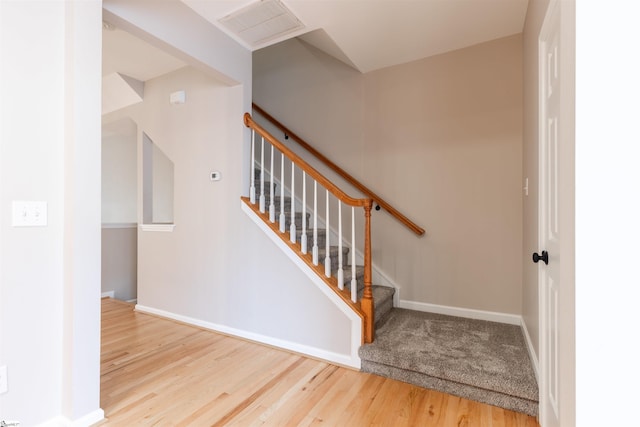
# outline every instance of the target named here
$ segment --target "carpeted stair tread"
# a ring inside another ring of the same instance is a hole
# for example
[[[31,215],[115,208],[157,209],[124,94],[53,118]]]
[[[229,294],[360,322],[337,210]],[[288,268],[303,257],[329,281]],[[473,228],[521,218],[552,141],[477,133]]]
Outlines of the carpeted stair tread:
[[[318,244],[318,248],[325,247],[326,245],[326,229],[317,229]],[[308,251],[311,252],[314,243],[313,236],[313,229],[307,228],[306,232],[307,236],[307,241]],[[296,229],[296,241],[301,244],[302,229],[301,227]]]
[[[359,351],[363,370],[426,387],[435,384],[446,388],[432,387],[439,390],[502,407],[507,401],[510,409],[534,415],[537,410],[538,388],[521,331],[520,326],[393,308],[386,320],[377,331],[374,343],[362,346]]]
[[[260,180],[256,179],[254,182],[255,193],[257,198],[260,196],[261,186]],[[269,198],[270,188],[270,181],[265,181],[264,184],[264,190],[265,198]],[[274,183],[274,189],[277,188],[277,183]]]
[[[330,246],[329,254],[332,268],[332,271],[337,271],[339,266],[339,246]],[[318,248],[318,255],[319,263],[324,264],[326,253],[326,247],[324,246]],[[347,264],[349,249],[348,247],[343,247],[342,251],[343,255],[343,270]]]
[[[343,268],[343,273],[345,288],[350,289],[352,273],[351,265],[344,265]],[[356,265],[356,279],[359,290],[363,289],[364,285],[364,266]],[[338,270],[337,268],[331,272],[332,277],[338,277]],[[323,260],[321,258],[319,263],[323,264]]]
[[[296,228],[301,228],[302,226],[302,213],[300,212],[295,212],[295,220]],[[291,221],[291,212],[289,211],[285,211],[284,214],[285,220],[285,224],[288,232]],[[280,221],[280,213],[276,212],[275,218],[277,223],[281,222]],[[307,221],[307,225],[309,220],[310,214],[306,213]]]
[[[372,285],[372,289],[374,304],[374,316],[376,329],[378,328],[389,318],[389,314],[393,307],[393,297],[395,293],[395,289],[390,287],[376,285]],[[358,292],[358,299],[361,299],[363,294],[364,289],[360,289]]]

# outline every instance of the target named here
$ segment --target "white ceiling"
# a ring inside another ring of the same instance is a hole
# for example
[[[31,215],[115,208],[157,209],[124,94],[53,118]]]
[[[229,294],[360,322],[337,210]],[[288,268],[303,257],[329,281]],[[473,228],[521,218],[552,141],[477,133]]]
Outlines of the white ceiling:
[[[129,33],[114,27],[110,29],[105,29],[103,24],[103,52],[102,75],[107,76],[115,73],[119,73],[143,82],[152,78],[157,77],[185,66],[185,63],[155,47],[133,36]]]
[[[233,36],[250,50],[256,50],[292,37],[298,37],[362,72],[366,72],[423,58],[521,32],[524,24],[528,0],[281,0],[304,25],[303,29],[272,40],[252,48]],[[118,72],[142,82],[187,65],[177,59],[117,28],[112,30],[103,29],[103,76]],[[217,27],[226,32],[217,20],[258,0],[180,0]]]
[[[301,38],[345,62],[362,72],[366,72],[423,58],[522,32],[529,0],[281,0],[306,27],[300,30],[275,39],[253,49],[258,49],[283,40],[317,30],[323,30]],[[222,30],[227,31],[219,25],[218,20],[258,0],[180,0]],[[241,40],[231,35],[242,44]]]

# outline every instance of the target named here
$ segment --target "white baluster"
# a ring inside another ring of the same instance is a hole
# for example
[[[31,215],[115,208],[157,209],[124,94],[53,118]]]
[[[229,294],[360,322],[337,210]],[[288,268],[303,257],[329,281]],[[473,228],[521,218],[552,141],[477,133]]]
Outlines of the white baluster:
[[[282,153],[281,162],[281,178],[280,182],[281,186],[280,206],[279,229],[281,233],[284,233],[286,229],[285,226],[284,202],[284,153]]]
[[[274,193],[274,188],[275,184],[274,181],[275,179],[273,174],[274,168],[274,147],[270,144],[271,148],[270,159],[270,196],[269,215],[269,219],[271,223],[275,223],[275,214]]]
[[[292,161],[291,168],[291,207],[290,240],[291,244],[296,242],[296,235],[295,212],[295,165]]]
[[[354,303],[357,301],[357,290],[356,267],[356,254],[355,247],[356,249],[355,230],[355,207],[352,207],[352,222],[351,227],[352,227],[351,250],[352,257],[351,264],[351,298]]]
[[[319,263],[318,243],[317,222],[317,182],[314,178],[314,196],[313,211],[314,217],[313,232],[313,238],[312,257],[313,263],[316,267]]]
[[[302,221],[301,244],[301,252],[306,255],[308,251],[307,246],[307,236],[306,231],[307,223],[306,225],[307,220],[306,215],[306,174],[303,169],[303,180],[302,185],[303,189],[302,204]]]
[[[330,245],[330,221],[329,198],[329,191],[327,188],[326,193],[326,242],[325,249],[326,247],[325,264],[325,277],[331,277],[331,268]]]
[[[265,213],[265,207],[264,184],[265,169],[264,164],[264,137],[262,137],[261,144],[261,164],[260,189],[259,208],[261,213]]]
[[[256,204],[255,195],[255,149],[254,145],[255,134],[255,130],[252,129],[251,146],[251,166],[250,164],[251,169],[250,188],[250,204]]]
[[[338,286],[340,290],[344,290],[344,277],[343,264],[342,241],[342,225],[341,206],[341,202],[342,201],[338,200],[338,261],[339,265],[338,272]]]

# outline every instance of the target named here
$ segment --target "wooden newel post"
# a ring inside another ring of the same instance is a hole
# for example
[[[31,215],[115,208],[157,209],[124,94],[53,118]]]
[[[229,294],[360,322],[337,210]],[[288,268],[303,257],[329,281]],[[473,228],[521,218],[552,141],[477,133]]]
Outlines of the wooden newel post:
[[[372,290],[371,249],[371,216],[372,200],[369,200],[367,205],[364,206],[365,216],[365,227],[364,258],[364,288],[363,297],[361,303],[361,307],[365,315],[364,339],[365,343],[371,343],[374,339],[374,304]]]

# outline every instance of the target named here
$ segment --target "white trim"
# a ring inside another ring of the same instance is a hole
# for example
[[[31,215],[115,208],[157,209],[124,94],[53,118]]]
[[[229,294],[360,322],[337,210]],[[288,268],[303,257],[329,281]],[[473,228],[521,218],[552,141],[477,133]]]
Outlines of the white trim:
[[[237,337],[258,343],[280,348],[338,364],[355,368],[360,370],[360,359],[354,360],[353,356],[346,355],[332,352],[321,349],[251,332],[201,320],[138,304],[134,307],[136,311],[155,315],[224,334]]]
[[[174,228],[175,228],[175,224],[140,224],[139,226],[142,231],[146,231],[167,232],[173,232]]]
[[[115,291],[113,290],[109,290],[111,291],[102,292],[101,297],[102,298],[107,297],[116,299],[115,298]]]
[[[72,421],[67,418],[63,416],[59,416],[51,419],[40,424],[36,427],[88,427],[93,425],[105,419],[104,412],[100,407],[86,415],[74,421]]]
[[[536,380],[539,384],[539,370],[538,359],[536,355],[534,347],[524,320],[524,318],[522,318],[521,326],[526,343],[530,359],[533,367]]]
[[[307,350],[301,349],[297,350],[283,345],[282,347],[295,351],[356,368],[360,369],[361,363],[358,352],[362,342],[362,322],[360,317],[333,291],[326,284],[289,246],[249,207],[245,203],[241,201],[241,208],[289,258],[300,270],[304,272],[314,285],[329,298],[338,309],[350,319],[351,323],[350,355],[344,361],[345,356],[326,352],[328,356],[323,356],[314,352],[324,352],[324,350],[304,347],[315,351],[311,354]],[[340,361],[336,360],[329,356],[334,354],[340,357]],[[283,344],[298,346],[296,343],[289,343],[282,341]],[[273,338],[265,337],[264,339],[273,340]]]
[[[119,229],[136,228],[138,224],[136,223],[102,223],[102,229]]]
[[[399,300],[398,307],[401,308],[425,312],[448,315],[466,318],[490,321],[514,325],[522,325],[522,317],[518,315],[503,313],[447,306],[404,300]]]

